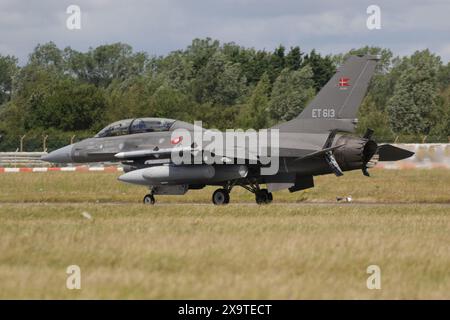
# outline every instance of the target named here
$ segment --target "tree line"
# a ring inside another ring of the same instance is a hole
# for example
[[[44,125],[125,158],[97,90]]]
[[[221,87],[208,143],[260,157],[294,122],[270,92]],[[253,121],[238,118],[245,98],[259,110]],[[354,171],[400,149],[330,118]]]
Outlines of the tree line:
[[[26,134],[25,144],[27,151],[42,148],[42,135],[49,135],[48,146],[54,148],[67,144],[72,135],[79,139],[90,136],[109,123],[123,118],[146,117],[165,117],[187,121],[202,120],[206,127],[222,129],[229,128],[264,128],[297,116],[334,73],[347,56],[354,54],[378,54],[382,57],[360,111],[358,129],[361,133],[368,127],[374,129],[379,140],[388,141],[399,135],[410,141],[420,141],[425,135],[436,141],[447,142],[450,134],[450,63],[444,64],[439,56],[427,50],[417,51],[410,56],[396,57],[390,49],[367,46],[336,55],[321,55],[315,51],[303,52],[298,45],[287,49],[281,45],[272,51],[254,49],[206,38],[193,40],[187,48],[175,51],[163,56],[150,56],[144,52],[134,52],[131,46],[121,43],[102,45],[82,53],[69,47],[60,50],[53,42],[38,45],[30,55],[25,65],[19,66],[17,57],[0,55],[0,150],[15,150],[19,143],[19,136]]]

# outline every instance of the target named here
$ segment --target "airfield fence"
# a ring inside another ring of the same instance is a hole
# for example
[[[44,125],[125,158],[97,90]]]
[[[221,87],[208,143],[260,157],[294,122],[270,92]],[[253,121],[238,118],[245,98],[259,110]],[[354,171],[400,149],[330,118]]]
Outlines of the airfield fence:
[[[41,156],[47,154],[46,152],[0,152],[0,167],[47,167],[51,165],[47,162],[45,162],[40,160]]]

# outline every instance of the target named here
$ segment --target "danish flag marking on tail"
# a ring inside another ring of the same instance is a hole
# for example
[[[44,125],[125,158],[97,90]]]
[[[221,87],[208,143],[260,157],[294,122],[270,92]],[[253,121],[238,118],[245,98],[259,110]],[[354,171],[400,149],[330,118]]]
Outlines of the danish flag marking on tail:
[[[345,89],[350,86],[349,82],[350,80],[349,78],[341,77],[339,80],[338,85],[341,89]]]

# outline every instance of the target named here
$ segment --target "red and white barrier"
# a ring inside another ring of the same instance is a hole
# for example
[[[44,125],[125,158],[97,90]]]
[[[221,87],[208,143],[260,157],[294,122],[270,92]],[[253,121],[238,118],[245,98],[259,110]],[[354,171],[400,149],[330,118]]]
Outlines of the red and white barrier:
[[[36,172],[122,172],[124,168],[117,166],[97,166],[93,167],[83,166],[77,166],[73,167],[37,167],[31,168],[27,167],[17,168],[8,168],[0,167],[0,173],[22,173],[27,172],[25,173]]]

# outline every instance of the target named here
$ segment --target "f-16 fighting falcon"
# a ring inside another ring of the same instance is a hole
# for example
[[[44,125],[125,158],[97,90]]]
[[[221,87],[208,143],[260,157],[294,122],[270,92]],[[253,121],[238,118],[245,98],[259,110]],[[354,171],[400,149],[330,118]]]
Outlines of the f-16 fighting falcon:
[[[373,131],[368,129],[362,137],[352,135],[357,125],[357,113],[377,64],[378,56],[365,55],[349,57],[317,95],[297,117],[266,130],[265,135],[244,133],[244,141],[250,140],[250,145],[233,145],[228,133],[214,133],[214,148],[211,148],[211,132],[199,126],[176,120],[157,118],[140,118],[123,120],[110,124],[93,137],[64,147],[43,156],[42,160],[55,163],[123,162],[124,173],[118,179],[124,182],[146,186],[151,190],[144,198],[144,204],[155,204],[155,195],[182,195],[191,189],[201,189],[208,185],[220,186],[212,195],[212,202],[217,205],[227,204],[230,200],[230,193],[235,186],[240,186],[253,193],[258,204],[270,203],[273,199],[272,192],[283,189],[293,192],[314,187],[314,176],[328,174],[339,176],[350,170],[361,170],[364,175],[369,176],[368,169],[374,166],[377,161],[395,161],[410,157],[414,153],[388,144],[379,145],[372,139]],[[222,147],[217,147],[218,141],[227,143]],[[269,151],[260,153],[264,147]]]

